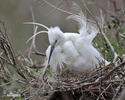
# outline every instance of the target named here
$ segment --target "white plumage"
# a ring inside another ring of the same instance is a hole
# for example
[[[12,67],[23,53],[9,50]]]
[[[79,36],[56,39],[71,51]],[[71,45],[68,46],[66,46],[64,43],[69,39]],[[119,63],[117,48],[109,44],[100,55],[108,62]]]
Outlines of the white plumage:
[[[108,63],[101,55],[96,48],[93,47],[92,42],[93,39],[91,38],[94,38],[95,33],[91,33],[88,35],[84,37],[85,36],[81,36],[81,34],[73,33],[63,33],[61,36],[57,36],[57,43],[55,43],[55,47],[54,49],[49,63],[52,68],[54,72],[58,71],[57,69],[63,70],[64,67],[63,64],[66,65],[66,66],[68,69],[82,72],[86,71],[90,69],[95,68],[95,66],[99,66],[99,63],[105,61],[105,64],[109,64]],[[49,58],[50,53],[51,45],[47,48],[46,53],[47,59],[49,59]],[[56,37],[57,33],[59,35],[57,31],[56,35],[55,33],[50,33],[53,34],[53,37]],[[46,60],[46,64],[48,61],[49,60]],[[59,30],[59,27],[55,27],[58,28]],[[55,29],[54,27],[53,29]]]
[[[68,15],[68,19],[71,19],[77,21],[79,25],[79,31],[78,29],[79,34],[77,33],[63,33],[60,29],[59,27],[54,27],[49,29],[48,33],[49,41],[51,45],[54,45],[54,49],[49,63],[55,73],[59,67],[62,71],[64,67],[63,64],[66,65],[66,66],[68,69],[82,72],[87,71],[87,70],[95,68],[95,66],[101,66],[98,64],[105,62],[105,64],[108,64],[108,62],[103,58],[99,52],[92,44],[93,39],[94,39],[98,32],[98,29],[95,28],[92,23],[87,23],[87,20],[82,11],[78,11],[80,12],[77,14],[73,14],[69,16]],[[50,53],[51,49],[50,46],[49,46],[46,51],[47,58],[48,60],[49,58]],[[77,7],[78,9],[78,6],[74,7],[76,8]],[[47,62],[49,60],[45,61]],[[56,43],[54,42],[57,41]]]
[[[80,33],[65,33],[61,31],[59,27],[56,26],[56,27],[47,28],[47,27],[41,24],[41,25],[37,23],[31,23],[34,24],[42,26],[48,30],[49,31],[43,31],[36,33],[36,35],[39,33],[43,32],[47,32],[48,34],[49,41],[50,45],[48,47],[46,51],[46,56],[47,58],[44,64],[47,66],[48,63],[52,68],[54,72],[61,71],[65,69],[68,69],[82,72],[92,69],[96,66],[100,66],[100,63],[105,62],[105,64],[109,64],[108,63],[101,55],[97,49],[93,46],[92,42],[98,32],[98,29],[94,27],[95,26],[91,23],[88,23],[86,18],[78,5],[74,4],[74,9],[79,10],[79,13],[77,14],[73,14],[67,17],[70,19],[77,21],[79,25],[79,29],[78,32]]]

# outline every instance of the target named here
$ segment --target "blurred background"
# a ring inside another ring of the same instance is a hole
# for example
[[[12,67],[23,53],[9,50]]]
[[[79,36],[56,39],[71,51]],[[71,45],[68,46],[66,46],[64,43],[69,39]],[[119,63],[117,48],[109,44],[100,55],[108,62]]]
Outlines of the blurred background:
[[[55,26],[59,26],[63,32],[78,32],[78,26],[76,22],[68,20],[66,20],[66,17],[70,15],[66,13],[58,10],[53,7],[56,7],[70,12],[72,4],[71,1],[75,1],[82,9],[85,14],[88,18],[93,20],[92,17],[87,12],[84,6],[86,4],[93,16],[100,20],[101,13],[99,12],[101,11],[104,18],[104,30],[107,36],[115,50],[121,58],[125,52],[125,0],[0,0],[0,32],[3,28],[1,24],[2,24],[2,22],[5,24],[6,30],[16,55],[19,55],[15,57],[17,58],[22,57],[22,59],[18,59],[21,63],[21,64],[17,62],[19,64],[18,68],[20,68],[21,73],[22,73],[26,76],[30,76],[31,78],[30,74],[36,76],[40,76],[42,71],[40,70],[42,67],[43,62],[42,61],[45,56],[43,57],[36,55],[32,55],[28,58],[27,56],[31,42],[27,43],[26,42],[33,34],[33,25],[28,25],[23,23],[26,22],[31,22],[33,21],[32,14],[33,13],[35,21],[36,22],[41,23],[47,26],[48,27]],[[2,64],[0,59],[0,86],[2,86],[2,88],[0,88],[0,94],[3,94],[14,93],[13,90],[17,93],[17,91],[21,91],[26,89],[26,86],[21,84],[17,84],[14,79],[19,79],[19,77],[16,72],[14,67],[9,67],[12,65],[6,64],[5,65],[3,60]],[[95,39],[94,42],[94,46],[102,53],[104,57],[110,61],[112,61],[113,57],[113,54],[110,48],[105,41],[102,35],[98,34]],[[36,47],[40,52],[45,53],[45,51],[49,44],[47,35],[46,33],[44,34],[39,34],[36,38]],[[4,82],[3,79],[7,79],[7,82]],[[23,62],[26,58],[27,63]],[[44,28],[40,28],[40,30],[44,30]],[[1,67],[3,63],[5,67]],[[25,57],[23,54],[24,52],[26,55]],[[31,94],[33,93],[34,94],[35,89]],[[6,54],[3,57],[5,56],[6,59]],[[32,89],[32,85],[31,83],[31,87]],[[29,92],[31,92],[30,89]],[[47,1],[49,2],[44,2]]]
[[[77,24],[69,20],[66,20],[66,17],[69,15],[55,9],[41,0],[0,0],[0,20],[4,22],[7,28],[7,32],[9,35],[13,46],[16,52],[25,49],[29,44],[30,43],[26,44],[27,39],[33,34],[33,26],[31,25],[26,25],[22,23],[32,21],[32,13],[30,13],[33,11],[35,19],[35,21],[46,25],[49,27],[52,26],[59,26],[65,33],[66,31],[73,32],[77,32]],[[123,13],[124,12],[125,0],[84,0],[88,5],[88,6],[92,12],[95,16],[99,16],[99,10],[100,8],[103,12],[107,21],[112,21],[111,16],[113,16],[113,14],[119,17],[118,15],[119,14],[120,14],[123,9]],[[45,52],[45,50],[47,47],[48,43],[47,34],[39,34],[41,35],[37,36],[37,45],[39,49],[43,52]],[[47,1],[58,7],[64,9],[64,10],[69,11],[70,3],[71,0],[49,0]],[[73,0],[76,2],[83,8],[83,4],[82,0]],[[124,13],[123,16],[121,15],[120,17],[125,17]],[[31,7],[32,7],[32,11],[31,12]]]

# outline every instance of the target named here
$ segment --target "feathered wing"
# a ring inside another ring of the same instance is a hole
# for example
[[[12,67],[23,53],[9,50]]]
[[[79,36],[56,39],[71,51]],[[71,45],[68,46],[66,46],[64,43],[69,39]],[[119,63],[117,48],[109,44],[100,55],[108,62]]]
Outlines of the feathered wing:
[[[74,46],[75,45],[71,42],[73,41],[67,41],[63,44],[62,49],[66,56],[67,54],[67,57],[73,59],[73,58],[77,58],[79,55],[79,54]],[[67,48],[68,48],[68,49],[67,50]]]
[[[87,19],[82,11],[82,10],[79,6],[78,4],[77,6],[77,4],[73,2],[73,5],[72,10],[76,12],[75,13],[67,17],[67,19],[71,19],[77,22],[78,22],[79,26],[79,30],[78,31],[82,37],[87,37],[90,43],[91,43],[93,39],[94,39],[98,32],[98,29],[91,23],[86,21],[89,19]]]
[[[89,19],[87,19],[79,6],[75,3],[73,3],[73,8],[76,12],[77,10],[77,13],[71,15],[66,18],[71,19],[77,22],[78,22],[79,26],[79,30],[78,30],[80,34],[80,38],[78,39],[77,40],[75,44],[76,47],[78,52],[84,57],[82,58],[86,58],[86,60],[90,63],[92,64],[88,65],[89,66],[96,65],[100,64],[98,63],[101,62],[105,60],[100,53],[92,44],[93,39],[95,38],[99,30],[98,29],[95,25],[95,24],[89,21]]]
[[[67,17],[67,19],[71,19],[77,22],[78,22],[79,26],[79,30],[78,30],[81,36],[87,36],[88,35],[87,30],[87,23],[86,18],[83,13],[80,7],[79,8],[79,4],[78,6],[74,1],[73,4],[72,10],[76,12],[75,13]]]

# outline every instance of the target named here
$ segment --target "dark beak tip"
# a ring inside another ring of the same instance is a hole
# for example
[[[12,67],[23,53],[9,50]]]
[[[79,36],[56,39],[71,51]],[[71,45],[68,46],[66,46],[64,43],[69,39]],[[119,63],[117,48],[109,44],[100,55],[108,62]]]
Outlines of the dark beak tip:
[[[48,66],[50,62],[50,61],[49,59],[48,62]]]
[[[51,46],[49,56],[48,63],[49,65],[50,61],[54,48],[54,46],[52,44]]]

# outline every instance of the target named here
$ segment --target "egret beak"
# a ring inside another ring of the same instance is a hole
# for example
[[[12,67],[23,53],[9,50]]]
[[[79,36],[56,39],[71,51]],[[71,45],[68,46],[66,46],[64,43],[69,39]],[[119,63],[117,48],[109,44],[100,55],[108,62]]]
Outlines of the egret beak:
[[[50,50],[49,56],[48,63],[49,64],[52,54],[54,49],[54,45],[51,45]]]

